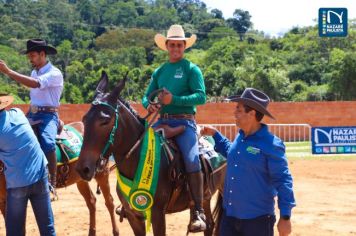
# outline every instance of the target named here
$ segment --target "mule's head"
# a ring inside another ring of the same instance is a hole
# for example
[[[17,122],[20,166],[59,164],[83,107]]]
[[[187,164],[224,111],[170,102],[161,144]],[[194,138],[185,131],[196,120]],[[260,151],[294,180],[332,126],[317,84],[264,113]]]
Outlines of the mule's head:
[[[107,160],[112,151],[112,143],[109,142],[114,140],[115,132],[116,130],[113,131],[115,125],[118,125],[119,113],[118,97],[125,84],[126,78],[120,81],[111,93],[106,93],[109,80],[107,74],[103,71],[99,82],[97,86],[95,96],[90,109],[83,117],[84,129],[83,143],[76,169],[80,176],[85,180],[89,180],[93,177],[98,166],[102,165],[102,160]]]

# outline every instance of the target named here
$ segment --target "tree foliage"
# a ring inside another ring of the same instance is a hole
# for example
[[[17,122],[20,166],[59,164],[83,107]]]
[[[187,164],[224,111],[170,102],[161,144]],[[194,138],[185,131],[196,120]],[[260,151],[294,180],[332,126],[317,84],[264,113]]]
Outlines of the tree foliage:
[[[265,91],[273,100],[282,101],[356,100],[355,88],[356,84],[356,19],[349,20],[349,35],[345,38],[319,38],[316,26],[304,27],[294,27],[279,38],[271,37],[253,29],[252,17],[248,11],[241,9],[236,9],[232,18],[224,19],[221,9],[213,9],[209,12],[204,2],[200,0],[40,0],[33,1],[22,0],[0,1],[0,59],[4,60],[13,69],[24,74],[29,74],[31,69],[26,56],[20,53],[25,49],[26,40],[30,38],[44,38],[58,49],[58,55],[49,58],[64,74],[65,86],[62,98],[62,103],[87,103],[91,101],[101,70],[106,70],[111,78],[110,86],[114,86],[128,71],[129,80],[123,93],[126,98],[135,101],[140,101],[155,68],[167,60],[167,52],[155,48],[153,37],[157,33],[165,34],[171,24],[182,24],[187,35],[197,34],[198,40],[192,49],[187,50],[186,57],[201,68],[205,79],[208,100],[241,93],[246,87],[253,87]],[[0,83],[1,92],[7,92],[14,95],[17,103],[29,103],[29,90],[1,74]]]

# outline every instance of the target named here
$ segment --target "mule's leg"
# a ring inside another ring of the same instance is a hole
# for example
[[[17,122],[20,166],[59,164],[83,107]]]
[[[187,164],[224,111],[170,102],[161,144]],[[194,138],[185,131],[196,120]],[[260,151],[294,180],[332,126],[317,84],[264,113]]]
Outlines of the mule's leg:
[[[145,221],[143,217],[140,217],[138,216],[134,213],[128,210],[125,210],[126,215],[130,225],[133,231],[135,236],[146,236]]]
[[[214,221],[212,215],[210,204],[210,201],[211,199],[207,200],[205,200],[203,206],[205,212],[207,228],[206,229],[204,232],[204,236],[211,236],[213,235],[214,225]]]
[[[126,204],[125,199],[121,194],[119,189],[116,186],[116,191],[119,198],[121,202],[125,208],[125,213],[130,225],[132,230],[133,230],[135,236],[146,236],[145,221],[143,216],[138,214],[139,213],[135,212]]]
[[[105,204],[109,212],[112,224],[113,234],[115,236],[119,236],[119,229],[116,223],[115,212],[114,200],[110,192],[109,177],[110,172],[109,171],[105,171],[99,174],[95,177],[100,187],[103,194],[105,200]]]
[[[88,182],[83,181],[79,181],[78,183],[77,181],[77,187],[79,191],[84,198],[86,202],[86,204],[89,210],[90,215],[90,219],[89,236],[95,236],[96,234],[96,199],[92,191],[91,190],[89,185]]]
[[[166,221],[164,211],[160,209],[153,209],[152,207],[152,222],[153,234],[156,236],[165,236],[166,234]]]
[[[6,199],[6,183],[4,174],[0,174],[0,209],[3,216],[4,218],[5,216]]]

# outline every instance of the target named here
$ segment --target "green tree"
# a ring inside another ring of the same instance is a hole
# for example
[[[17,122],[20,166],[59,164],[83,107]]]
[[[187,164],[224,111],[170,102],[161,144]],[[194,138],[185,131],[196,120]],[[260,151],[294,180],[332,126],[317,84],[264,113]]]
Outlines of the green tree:
[[[233,17],[228,19],[227,21],[228,25],[232,28],[238,33],[240,37],[240,41],[243,41],[244,37],[245,34],[250,27],[252,27],[251,16],[249,12],[240,9],[236,9],[234,12]]]
[[[119,1],[109,5],[103,15],[103,22],[107,24],[111,24],[124,27],[131,27],[136,25],[135,19],[139,16],[138,15],[136,9],[136,8],[133,2],[125,2]]]
[[[333,69],[331,80],[331,84],[330,90],[335,94],[337,99],[344,100],[355,100],[356,98],[355,90],[356,86],[356,52],[344,52],[338,49],[334,49],[331,54],[331,65]]]

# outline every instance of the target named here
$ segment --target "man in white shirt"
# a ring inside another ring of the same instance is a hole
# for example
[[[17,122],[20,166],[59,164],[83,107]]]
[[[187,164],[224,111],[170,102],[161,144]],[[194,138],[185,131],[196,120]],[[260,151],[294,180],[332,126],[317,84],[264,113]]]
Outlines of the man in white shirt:
[[[30,95],[31,103],[30,110],[27,115],[30,120],[35,122],[39,122],[38,126],[38,138],[42,149],[46,156],[49,163],[48,167],[50,175],[50,182],[53,188],[53,192],[56,196],[55,191],[57,170],[56,165],[57,163],[55,151],[55,139],[59,124],[58,110],[60,98],[63,88],[63,76],[60,70],[51,64],[47,59],[47,55],[53,55],[57,53],[57,50],[53,47],[47,44],[46,40],[38,39],[31,39],[27,41],[27,49],[25,52],[34,69],[32,72],[30,77],[19,73],[10,69],[3,60],[0,59],[0,72],[1,72],[7,75],[12,79],[30,88]]]

